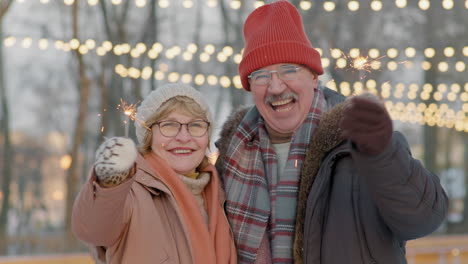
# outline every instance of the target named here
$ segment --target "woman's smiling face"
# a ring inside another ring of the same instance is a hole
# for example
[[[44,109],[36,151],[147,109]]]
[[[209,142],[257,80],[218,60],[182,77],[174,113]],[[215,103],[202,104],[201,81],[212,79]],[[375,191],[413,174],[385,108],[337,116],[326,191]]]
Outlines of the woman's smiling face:
[[[162,134],[159,126],[155,124],[152,127],[153,134],[152,147],[152,151],[167,161],[170,166],[174,169],[176,173],[185,174],[195,172],[196,168],[199,166],[203,159],[209,143],[209,132],[200,137],[195,137],[190,135],[187,125],[182,125],[178,134],[173,137],[167,137]],[[178,110],[174,110],[167,117],[160,121],[174,121],[184,124],[201,119],[190,115],[184,112]]]

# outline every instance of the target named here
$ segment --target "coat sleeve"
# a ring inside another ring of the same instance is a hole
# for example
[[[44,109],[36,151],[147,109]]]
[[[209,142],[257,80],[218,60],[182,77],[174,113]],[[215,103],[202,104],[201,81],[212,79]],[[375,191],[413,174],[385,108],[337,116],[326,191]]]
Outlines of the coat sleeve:
[[[425,169],[420,162],[412,157],[407,141],[401,133],[395,132],[389,145],[384,152],[376,156],[367,156],[355,150],[352,151],[352,156],[356,164],[359,177],[363,177],[371,195],[384,221],[394,234],[402,240],[409,240],[424,236],[436,230],[445,218],[448,207],[448,198],[440,183],[438,176]]]
[[[130,177],[125,181],[118,185],[110,188],[103,188],[99,186],[96,181],[93,168],[89,179],[83,186],[75,201],[72,211],[71,223],[72,231],[79,239],[96,246],[110,246],[116,242],[123,232],[130,218],[133,198],[131,192],[131,187],[134,181],[134,177]]]

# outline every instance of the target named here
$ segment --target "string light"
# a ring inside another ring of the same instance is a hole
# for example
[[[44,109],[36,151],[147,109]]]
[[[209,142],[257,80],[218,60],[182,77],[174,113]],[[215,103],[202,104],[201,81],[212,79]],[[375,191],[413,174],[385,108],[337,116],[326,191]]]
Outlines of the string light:
[[[421,89],[417,84],[413,83],[407,86],[402,83],[398,83],[392,87],[390,83],[386,82],[381,85],[381,93],[384,98],[390,99],[392,95],[394,99],[403,99],[406,93],[408,99],[414,100],[417,99],[417,93],[420,89],[419,100],[426,101],[430,99],[433,88],[431,84],[424,84]],[[222,76],[218,77],[212,74],[206,76],[200,73],[193,77],[188,73],[181,74],[177,72],[172,72],[167,75],[167,80],[171,82],[176,82],[181,79],[184,83],[193,82],[198,85],[206,84],[212,86],[220,85],[225,88],[229,87],[232,83],[237,88],[241,88],[240,80],[238,75],[231,78],[227,76]],[[441,101],[445,99],[452,102],[458,99],[468,104],[468,92],[461,92],[461,84],[452,84],[450,87],[445,84],[439,84],[435,92],[433,93],[432,98],[437,101]],[[149,79],[152,72],[149,67],[145,67],[141,72],[137,69],[133,67],[126,69],[121,65],[117,65],[114,71],[122,77],[139,78]],[[345,82],[339,83],[340,92],[347,97],[353,93],[358,94],[363,91],[363,86],[362,82],[355,82],[351,88],[351,83]],[[367,80],[366,87],[374,93],[377,93],[377,84],[375,80]],[[158,80],[163,80],[166,78],[163,71],[156,71],[153,77]],[[336,86],[329,82],[328,85],[336,88]],[[464,85],[468,88],[468,83]],[[165,67],[161,67],[165,71]],[[435,108],[432,105],[431,109]]]
[[[363,0],[350,0],[347,5],[348,9],[354,12],[359,10]],[[384,4],[379,0],[372,0],[370,4],[370,10],[377,12],[382,10]],[[311,10],[314,6],[312,1],[308,0],[303,0],[299,2],[299,8],[305,11]],[[434,0],[418,0],[418,7],[424,11],[428,10]],[[325,1],[322,6],[325,11],[330,12],[334,11],[336,8],[336,3],[333,1]],[[454,8],[454,0],[442,0],[441,7],[446,10],[450,10]],[[230,0],[228,7],[234,10],[239,10],[242,5],[242,1],[238,0]],[[220,0],[204,0],[207,7],[212,8],[217,7]],[[395,0],[394,2],[395,6],[401,9],[407,7],[407,0]],[[133,0],[136,7],[143,8],[148,5],[148,0]],[[182,5],[183,7],[188,9],[194,7],[194,0],[183,0]],[[167,8],[171,5],[169,0],[158,0],[159,7],[163,8]],[[260,1],[256,0],[249,7],[255,9],[265,4],[265,1]],[[90,6],[96,6],[100,0],[87,0],[86,3]],[[63,0],[63,4],[70,6],[74,4],[75,0]],[[120,5],[125,1],[119,0],[111,0],[112,5]],[[40,4],[50,4],[50,0],[40,0]],[[465,8],[468,9],[468,0],[465,0]],[[15,0],[19,3],[24,3],[26,0]]]
[[[165,48],[161,43],[157,42],[153,44],[149,50],[145,43],[138,43],[133,47],[128,43],[113,44],[109,41],[103,41],[99,46],[94,39],[87,39],[82,43],[90,50],[94,50],[100,48],[107,52],[113,50],[114,53],[122,55],[130,53],[133,49],[137,49],[139,53],[161,53]],[[372,48],[367,51],[356,48],[352,48],[349,52],[350,57],[355,58],[363,54],[367,53],[369,57],[374,59],[379,57],[381,53],[386,53],[388,58],[396,58],[399,54],[398,48],[390,48],[386,50],[380,51],[376,48]],[[434,58],[437,52],[444,54],[445,57],[450,58],[454,56],[456,52],[454,47],[449,46],[437,51],[433,48],[427,48],[423,51],[425,58]],[[55,44],[54,47],[59,50],[63,50],[63,46],[66,42],[73,49],[78,49],[82,42],[77,39],[72,39],[68,41],[58,40],[54,40]],[[9,36],[4,38],[3,42],[6,47],[13,47],[18,43],[18,39],[13,36]],[[241,52],[235,55],[232,46],[226,46],[219,48],[224,55],[229,56],[238,57]],[[337,48],[330,49],[330,54],[332,58],[336,59],[342,56],[345,51]],[[404,48],[405,55],[410,58],[415,57],[417,52],[415,48],[411,47]],[[215,53],[217,48],[212,44],[206,44],[204,50],[209,56]],[[174,55],[173,57],[181,54],[182,48],[179,46],[174,46],[166,49],[171,51]],[[198,46],[193,43],[189,43],[186,48],[187,51],[193,54],[198,51]],[[26,37],[19,41],[19,43],[29,43],[25,46],[31,46],[34,41],[31,37]],[[468,57],[468,46],[464,46],[461,51],[464,57]],[[37,40],[38,46],[42,46],[44,42],[50,42],[53,40],[41,39]],[[323,56],[323,53],[321,49],[316,50]]]
[[[138,58],[145,54],[151,59],[157,59],[162,51],[166,59],[173,60],[180,56],[183,61],[190,61],[194,59],[194,54],[200,49],[195,43],[189,43],[184,49],[180,46],[174,46],[165,48],[161,43],[153,43],[150,49],[145,43],[137,43],[132,47],[129,43],[113,44],[108,41],[103,41],[99,46],[94,39],[88,39],[83,42],[77,39],[72,39],[67,42],[60,40],[55,40],[53,46],[55,49],[63,51],[77,50],[82,54],[86,54],[93,51],[99,56],[104,56],[111,51],[117,56],[128,54],[134,58]],[[229,61],[239,64],[242,58],[241,53],[235,53],[231,46],[217,47],[212,44],[207,44],[201,49],[204,51],[198,54],[198,58],[202,63],[207,63],[213,58],[222,63]],[[373,70],[379,70],[383,66],[392,71],[396,70],[400,67],[405,67],[411,69],[415,67],[415,63],[408,60],[399,62],[391,60],[387,61],[388,62],[377,60],[381,53],[386,53],[386,57],[390,59],[398,57],[399,53],[398,49],[394,48],[390,48],[385,51],[380,51],[375,48],[367,50],[368,57],[374,59],[370,65]],[[51,40],[43,39],[34,40],[30,37],[26,37],[18,40],[15,36],[9,36],[4,39],[3,44],[8,48],[16,46],[23,48],[30,48],[37,43],[37,47],[42,50],[48,49]],[[437,53],[442,54],[447,58],[452,58],[457,52],[454,47],[449,46],[437,51],[433,48],[426,48],[422,52],[426,58],[431,59],[418,64],[421,69],[427,71],[432,68],[432,60]],[[343,69],[347,67],[347,61],[343,57],[344,51],[337,48],[331,48],[329,56],[334,59],[333,64],[329,57],[322,56],[322,64],[324,68],[333,67]],[[441,72],[447,72],[452,68],[457,72],[463,73],[466,69],[466,62],[462,61],[448,61],[440,60],[435,64],[436,69]],[[349,57],[356,58],[367,52],[356,48],[349,49]],[[412,47],[404,48],[404,54],[409,58],[414,58],[417,52],[416,49]],[[468,56],[468,49],[466,46],[461,49],[461,54],[466,57]],[[318,49],[319,53],[323,55],[323,51]],[[218,50],[218,53],[214,54]]]

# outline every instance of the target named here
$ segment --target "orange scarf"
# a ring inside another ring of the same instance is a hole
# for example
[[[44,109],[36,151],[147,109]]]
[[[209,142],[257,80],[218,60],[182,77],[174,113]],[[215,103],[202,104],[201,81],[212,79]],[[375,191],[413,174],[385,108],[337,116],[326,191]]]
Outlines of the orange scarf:
[[[176,201],[183,218],[181,222],[186,225],[194,264],[218,264],[216,263],[236,264],[237,258],[233,240],[230,231],[229,224],[220,203],[219,194],[219,182],[218,175],[213,165],[210,165],[202,171],[211,172],[211,178],[203,193],[206,208],[209,219],[209,228],[207,229],[199,207],[192,193],[178,177],[173,169],[168,165],[166,161],[154,153],[145,155],[145,159],[151,166],[154,170],[157,176],[161,178],[171,191]]]

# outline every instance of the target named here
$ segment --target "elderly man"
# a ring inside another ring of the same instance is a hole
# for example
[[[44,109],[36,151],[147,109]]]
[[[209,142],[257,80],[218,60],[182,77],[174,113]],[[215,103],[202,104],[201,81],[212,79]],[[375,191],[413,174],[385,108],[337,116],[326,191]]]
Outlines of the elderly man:
[[[244,89],[251,92],[256,106],[233,113],[224,126],[217,144],[220,151],[217,167],[223,180],[227,201],[225,206],[236,243],[239,263],[274,263],[359,264],[368,263],[391,264],[405,263],[405,241],[424,236],[434,231],[445,218],[448,201],[437,176],[428,171],[412,156],[407,142],[401,133],[393,132],[392,121],[383,104],[375,97],[369,94],[354,97],[347,100],[337,93],[320,85],[317,77],[323,73],[319,53],[313,48],[304,31],[301,17],[295,7],[286,1],[278,1],[258,8],[249,15],[244,25],[245,48],[239,71]]]

